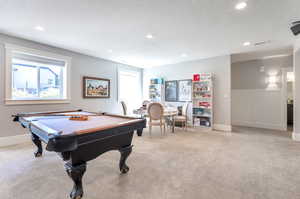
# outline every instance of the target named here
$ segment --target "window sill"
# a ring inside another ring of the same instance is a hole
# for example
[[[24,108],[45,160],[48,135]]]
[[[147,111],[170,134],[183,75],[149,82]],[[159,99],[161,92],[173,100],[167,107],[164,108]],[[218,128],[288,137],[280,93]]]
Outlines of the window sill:
[[[46,99],[48,100],[18,100],[6,99],[5,101],[5,105],[30,105],[47,104],[66,104],[70,103],[70,99],[58,100],[55,99],[51,100]]]

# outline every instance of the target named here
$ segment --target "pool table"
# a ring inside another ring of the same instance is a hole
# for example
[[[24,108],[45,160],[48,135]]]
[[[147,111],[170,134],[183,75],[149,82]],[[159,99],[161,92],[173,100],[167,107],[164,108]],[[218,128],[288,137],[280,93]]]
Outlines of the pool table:
[[[138,136],[141,136],[143,130],[146,126],[146,120],[141,118],[137,118],[110,114],[106,113],[100,113],[88,112],[80,110],[72,110],[70,111],[42,112],[22,113],[13,115],[15,122],[19,122],[24,128],[28,128],[31,134],[32,140],[37,147],[37,151],[34,153],[35,157],[41,157],[43,152],[42,143],[43,141],[46,145],[46,150],[57,152],[65,162],[65,170],[74,183],[73,189],[70,194],[70,198],[75,199],[80,199],[83,195],[82,178],[86,170],[86,162],[96,158],[107,151],[118,150],[121,155],[119,163],[119,168],[122,173],[127,173],[129,169],[125,162],[132,151],[132,145],[131,145],[134,132],[135,130]],[[88,116],[88,120],[70,120],[70,118],[75,116]]]

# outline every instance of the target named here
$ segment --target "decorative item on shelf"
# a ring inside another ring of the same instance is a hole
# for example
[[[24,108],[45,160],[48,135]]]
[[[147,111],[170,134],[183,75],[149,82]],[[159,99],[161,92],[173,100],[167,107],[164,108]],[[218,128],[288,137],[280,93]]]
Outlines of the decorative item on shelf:
[[[200,125],[202,126],[211,127],[211,123],[209,118],[200,118]]]
[[[212,74],[210,73],[202,73],[200,74],[195,74],[193,77],[193,87],[192,85],[193,93],[192,95],[193,99],[193,124],[197,126],[212,127],[213,115],[213,89]]]
[[[200,101],[199,104],[200,107],[204,107],[209,108],[210,107],[210,103],[208,102]]]
[[[149,93],[149,99],[153,102],[158,102],[162,101],[162,94],[164,82],[164,79],[162,78],[154,78],[150,80]]]
[[[199,81],[200,79],[200,74],[194,74],[193,77],[193,81]]]
[[[101,78],[91,77],[84,76],[83,79],[83,98],[109,98],[110,96],[110,80]]]
[[[150,80],[150,83],[153,84],[163,84],[164,82],[163,78],[154,78]]]

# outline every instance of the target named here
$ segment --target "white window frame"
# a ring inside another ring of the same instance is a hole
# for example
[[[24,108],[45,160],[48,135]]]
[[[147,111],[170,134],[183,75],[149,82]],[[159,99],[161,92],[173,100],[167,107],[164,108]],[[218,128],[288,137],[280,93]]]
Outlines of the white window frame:
[[[19,46],[11,44],[5,44],[5,64],[6,62],[5,71],[5,104],[7,105],[11,105],[34,104],[51,104],[70,103],[71,100],[70,79],[71,57],[69,57],[44,51]],[[19,52],[47,58],[64,61],[67,64],[65,65],[66,71],[66,85],[65,91],[66,89],[66,95],[65,99],[13,99],[12,96],[12,60],[13,56],[12,55],[13,52]]]
[[[117,74],[118,88],[118,100],[116,101],[120,102],[122,100],[120,94],[120,77],[122,72],[129,73],[134,73],[138,74],[140,83],[139,85],[139,89],[141,100],[143,95],[142,88],[142,80],[143,76],[141,75],[143,75],[141,71],[136,70],[127,68],[126,66],[126,68],[121,66],[119,66],[118,69],[117,73],[118,75]]]

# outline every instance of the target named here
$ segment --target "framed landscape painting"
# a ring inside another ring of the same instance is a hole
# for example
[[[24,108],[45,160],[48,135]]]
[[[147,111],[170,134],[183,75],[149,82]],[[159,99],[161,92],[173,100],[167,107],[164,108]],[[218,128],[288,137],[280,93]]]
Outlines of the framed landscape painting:
[[[101,78],[91,77],[84,76],[83,79],[83,97],[86,98],[109,98],[110,96],[110,80]]]

